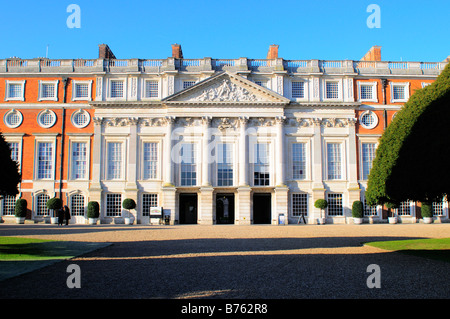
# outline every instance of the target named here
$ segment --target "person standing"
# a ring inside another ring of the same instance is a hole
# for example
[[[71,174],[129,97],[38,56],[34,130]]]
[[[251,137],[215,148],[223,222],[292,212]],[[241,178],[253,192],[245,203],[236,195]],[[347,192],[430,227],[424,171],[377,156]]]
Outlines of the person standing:
[[[64,212],[62,208],[58,209],[57,213],[58,221],[58,225],[62,226],[63,224],[64,216]]]
[[[69,223],[70,217],[71,219],[70,211],[67,205],[65,205],[64,208],[64,217],[66,221],[66,225],[70,224]]]

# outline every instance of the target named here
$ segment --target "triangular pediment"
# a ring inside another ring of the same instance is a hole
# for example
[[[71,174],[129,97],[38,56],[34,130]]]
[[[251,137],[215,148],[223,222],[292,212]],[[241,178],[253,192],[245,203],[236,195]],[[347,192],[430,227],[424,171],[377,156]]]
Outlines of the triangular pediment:
[[[201,104],[221,103],[230,104],[288,104],[289,100],[273,91],[258,85],[248,80],[241,76],[227,72],[221,72],[192,86],[164,99],[163,102],[178,104],[190,104],[194,103]]]

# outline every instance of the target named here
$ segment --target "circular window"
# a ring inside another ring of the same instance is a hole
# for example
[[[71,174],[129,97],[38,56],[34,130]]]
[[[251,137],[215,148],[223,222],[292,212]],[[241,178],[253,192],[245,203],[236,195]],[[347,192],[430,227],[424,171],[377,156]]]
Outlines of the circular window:
[[[362,126],[363,127],[367,129],[372,129],[376,127],[378,123],[378,118],[376,114],[370,111],[363,112],[360,118],[360,122]]]
[[[72,114],[71,120],[73,125],[78,128],[83,128],[87,126],[90,122],[90,116],[88,112],[80,109]]]
[[[53,126],[56,122],[56,115],[53,111],[49,110],[42,110],[38,115],[37,120],[39,125],[44,128],[49,128]]]
[[[4,119],[4,124],[10,128],[16,128],[20,126],[23,120],[23,116],[22,116],[21,112],[18,111],[13,109],[5,114]]]

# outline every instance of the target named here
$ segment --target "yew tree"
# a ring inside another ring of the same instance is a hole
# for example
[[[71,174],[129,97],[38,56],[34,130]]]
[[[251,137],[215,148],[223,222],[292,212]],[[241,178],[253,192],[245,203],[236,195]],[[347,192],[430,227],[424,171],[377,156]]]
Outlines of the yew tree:
[[[21,180],[21,175],[19,172],[19,164],[15,161],[11,159],[11,150],[8,144],[0,132],[0,196],[8,196],[6,195],[14,196],[19,193],[18,189],[18,185]]]
[[[373,205],[387,203],[397,203],[407,199],[421,202],[439,199],[450,193],[450,68],[448,64],[434,83],[416,91],[404,105],[387,128],[381,137],[371,171],[369,175],[366,197],[368,204]]]

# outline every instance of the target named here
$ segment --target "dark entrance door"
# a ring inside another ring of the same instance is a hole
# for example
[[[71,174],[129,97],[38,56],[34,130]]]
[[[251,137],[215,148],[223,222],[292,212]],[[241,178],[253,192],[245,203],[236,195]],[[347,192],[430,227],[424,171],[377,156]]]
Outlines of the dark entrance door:
[[[179,197],[179,208],[180,224],[197,224],[197,202],[198,202],[197,198],[197,194],[180,194]]]
[[[234,224],[234,194],[217,194],[216,197],[216,224]]]
[[[257,194],[253,194],[253,223],[256,224],[270,224],[271,222],[271,194],[263,193],[255,193]]]

